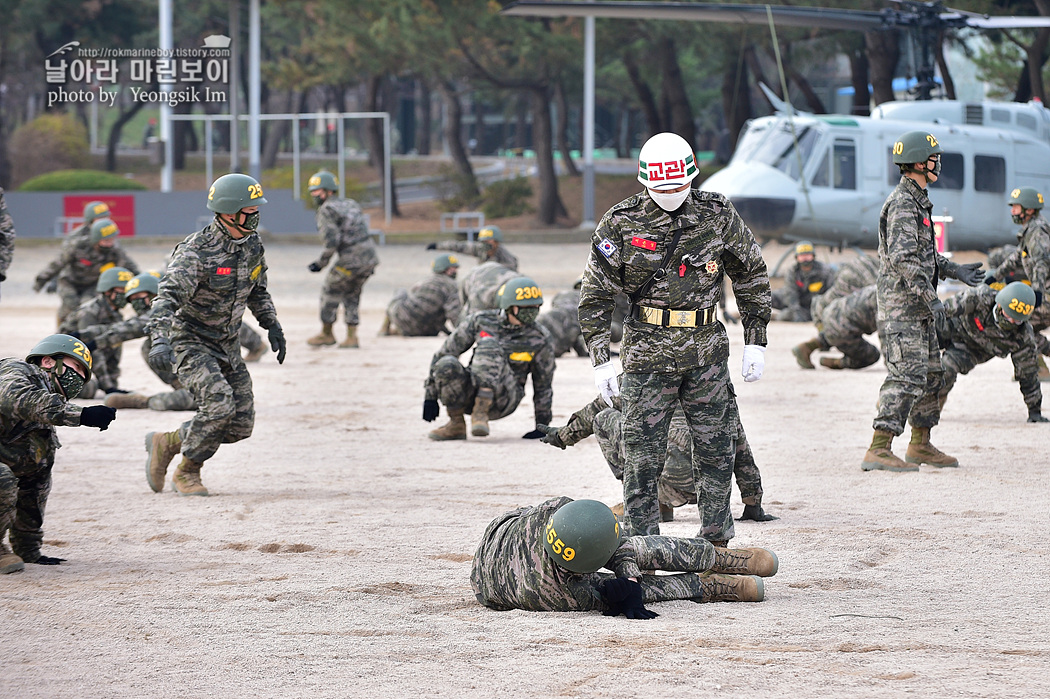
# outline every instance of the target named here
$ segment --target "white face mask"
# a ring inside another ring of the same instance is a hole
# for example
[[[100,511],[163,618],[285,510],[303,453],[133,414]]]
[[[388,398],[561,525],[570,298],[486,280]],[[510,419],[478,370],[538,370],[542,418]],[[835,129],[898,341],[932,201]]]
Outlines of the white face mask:
[[[671,193],[661,193],[655,190],[649,189],[647,190],[650,196],[657,205],[664,210],[669,212],[674,211],[679,208],[688,197],[691,189],[687,188],[681,192]]]

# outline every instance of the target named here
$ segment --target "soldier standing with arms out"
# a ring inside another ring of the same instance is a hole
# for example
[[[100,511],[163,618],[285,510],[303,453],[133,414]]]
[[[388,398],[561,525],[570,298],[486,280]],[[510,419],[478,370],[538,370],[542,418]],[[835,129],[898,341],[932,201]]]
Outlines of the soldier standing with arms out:
[[[937,466],[958,466],[958,461],[940,451],[929,442],[930,429],[937,424],[936,400],[943,373],[937,330],[946,320],[944,307],[936,292],[938,280],[949,277],[958,279],[971,286],[978,284],[984,277],[978,262],[960,266],[938,253],[932,221],[932,205],[927,192],[928,184],[936,182],[940,173],[942,148],[934,135],[923,130],[904,133],[893,145],[892,158],[902,172],[900,182],[885,202],[880,215],[879,234],[880,270],[876,281],[879,334],[883,338],[888,374],[880,390],[872,442],[862,461],[862,470],[919,471],[918,466],[906,463],[894,455],[891,449],[892,439],[903,432],[905,422],[911,420],[912,433],[906,456],[914,464],[925,463]]]
[[[1044,203],[1043,195],[1032,187],[1022,187],[1012,190],[1009,201],[1013,222],[1023,226],[1018,235],[1018,248],[997,267],[986,274],[985,283],[991,285],[1021,271],[1031,283],[1035,296],[1035,309],[1029,321],[1036,333],[1036,340],[1040,354],[1050,357],[1050,341],[1041,331],[1050,326],[1050,305],[1046,298],[1050,281],[1050,224],[1041,213]]]
[[[462,310],[458,287],[455,282],[459,267],[458,259],[452,254],[443,254],[434,259],[431,266],[433,274],[418,282],[408,290],[398,289],[387,309],[379,335],[436,336],[442,331],[449,332],[445,323],[457,324]]]
[[[501,229],[496,226],[488,226],[480,230],[477,235],[477,240],[473,242],[463,241],[445,241],[428,243],[426,250],[445,250],[474,256],[482,262],[495,262],[516,271],[518,270],[518,259],[502,245],[503,237]]]
[[[24,563],[58,566],[64,559],[41,555],[40,549],[43,538],[42,526],[45,508],[51,486],[51,474],[56,451],[60,446],[55,430],[55,426],[88,426],[106,430],[115,416],[115,410],[104,406],[81,407],[68,401],[78,394],[91,376],[91,354],[83,342],[66,335],[51,335],[40,341],[22,361],[10,358],[0,360],[0,574],[13,573],[24,569]]]
[[[690,183],[698,172],[691,146],[677,134],[661,133],[650,138],[639,153],[639,180],[647,189],[610,208],[598,225],[584,276],[580,305],[580,322],[594,364],[596,385],[608,404],[619,391],[616,368],[610,358],[610,328],[616,293],[625,292],[632,300],[632,311],[626,320],[620,350],[623,372],[624,437],[627,467],[624,474],[625,529],[631,535],[659,534],[657,481],[666,456],[669,425],[676,406],[682,406],[692,434],[692,460],[702,526],[698,535],[723,547],[734,534],[730,501],[738,416],[728,368],[729,343],[725,328],[714,318],[725,275],[731,279],[744,330],[743,375],[746,382],[762,378],[771,293],[765,263],[753,234],[724,195],[693,190]]]
[[[307,266],[311,272],[321,272],[335,255],[336,260],[326,277],[322,289],[320,305],[322,332],[306,341],[310,346],[327,346],[336,344],[333,328],[341,304],[347,331],[346,339],[338,345],[342,348],[358,348],[359,344],[357,332],[360,299],[364,284],[373,273],[379,261],[375,245],[370,236],[367,223],[360,206],[356,201],[337,197],[338,183],[334,174],[322,170],[311,176],[308,182],[309,191],[317,207],[315,219],[324,246],[319,258]]]
[[[251,378],[239,351],[238,332],[246,307],[267,332],[279,364],[285,359],[286,343],[267,285],[265,254],[256,232],[260,220],[259,205],[267,203],[261,185],[248,175],[233,173],[218,178],[209,190],[207,208],[215,213],[214,222],[177,245],[152,307],[149,326],[151,345],[148,362],[156,373],[175,371],[181,385],[191,392],[198,407],[195,416],[174,432],[153,432],[146,435],[146,479],[152,491],[162,492],[168,465],[180,451],[184,457],[171,478],[175,490],[182,495],[209,495],[199,476],[202,466],[223,443],[233,443],[251,436],[255,418]]]
[[[9,267],[13,257],[14,247],[14,241],[16,237],[13,221],[7,210],[6,203],[4,197],[4,190],[0,187],[0,283],[6,280],[6,272]]]

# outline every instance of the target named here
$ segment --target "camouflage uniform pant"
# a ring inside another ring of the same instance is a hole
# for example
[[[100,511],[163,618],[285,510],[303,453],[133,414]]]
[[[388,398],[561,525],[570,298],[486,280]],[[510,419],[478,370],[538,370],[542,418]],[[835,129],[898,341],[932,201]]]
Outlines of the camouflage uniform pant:
[[[189,460],[201,463],[212,457],[221,444],[237,442],[250,436],[253,430],[255,413],[254,409],[251,377],[243,361],[237,356],[232,360],[218,358],[199,345],[176,343],[178,380],[191,393],[198,409],[193,418],[181,425],[182,454]]]
[[[374,267],[370,267],[352,270],[334,265],[327,274],[322,290],[320,304],[320,318],[322,323],[333,324],[337,321],[337,313],[339,306],[343,306],[344,321],[348,325],[355,326],[359,325],[359,303],[364,284],[374,271]]]
[[[57,315],[57,322],[60,326],[67,316],[78,308],[83,302],[88,300],[96,294],[96,284],[92,284],[82,287],[75,285],[67,279],[59,278],[57,282],[57,293],[60,299],[60,306]]]
[[[31,563],[39,558],[43,534],[42,525],[45,507],[51,487],[51,475],[55,454],[55,446],[50,437],[37,432],[11,443],[0,443],[0,553],[7,552],[5,538],[9,538],[12,550],[25,561]]]
[[[238,337],[241,346],[249,351],[253,351],[263,346],[263,340],[260,334],[247,325],[242,322],[239,330]]]
[[[489,415],[492,420],[499,419],[513,413],[524,396],[524,391],[517,381],[497,341],[493,338],[482,338],[478,342],[469,368],[465,367],[454,356],[444,356],[436,362],[431,371],[439,400],[449,408],[459,409],[469,413],[472,409],[478,388],[492,388],[494,395]]]
[[[197,405],[192,394],[187,389],[179,389],[174,391],[158,393],[150,397],[148,403],[148,407],[153,410],[160,411],[180,411],[197,410]]]
[[[821,351],[826,351],[835,348],[843,353],[842,367],[846,369],[860,369],[872,365],[877,362],[881,355],[879,348],[867,341],[859,330],[842,327],[833,322],[823,324],[823,330],[819,335]]]
[[[661,504],[676,507],[697,502],[690,453],[675,442],[669,440],[667,458],[657,484],[658,499]],[[608,408],[595,415],[593,422],[593,432],[615,478],[622,481],[625,461],[625,451],[622,435],[622,412],[615,408]],[[763,492],[760,473],[754,458],[741,423],[738,427],[733,473],[742,501],[745,505],[761,506]]]
[[[408,289],[398,288],[387,308],[387,316],[392,324],[402,336],[418,337],[423,336],[437,336],[441,331],[436,328],[437,324],[433,318],[424,320],[411,313],[404,303],[409,295]]]
[[[730,509],[731,486],[738,419],[735,399],[726,362],[693,369],[680,374],[624,374],[621,389],[624,412],[624,437],[626,464],[624,475],[625,530],[629,535],[659,534],[657,483],[666,457],[668,431],[675,406],[681,404],[692,434],[692,464],[702,525],[698,536],[713,541],[724,541],[734,537],[734,522]]]
[[[880,335],[884,337],[885,360],[889,374],[880,388],[878,413],[873,423],[873,428],[900,436],[908,419],[915,428],[931,428],[939,423],[937,396],[942,384],[943,370],[938,342],[932,319],[918,322],[891,321],[880,324]]]
[[[702,574],[709,570],[714,563],[715,555],[714,547],[706,539],[672,537],[652,535],[630,537],[636,553],[636,561],[642,570],[655,570],[677,573],[670,575],[644,575],[638,580],[643,589],[643,598],[646,603],[691,599],[699,602],[703,600]],[[613,578],[612,574],[600,573],[601,578]],[[601,602],[596,595],[595,602]]]
[[[1046,330],[1050,325],[1050,299],[1044,299],[1040,307],[1036,308],[1029,319],[1035,333],[1036,345],[1039,353],[1045,356],[1050,356],[1050,339],[1042,331]]]

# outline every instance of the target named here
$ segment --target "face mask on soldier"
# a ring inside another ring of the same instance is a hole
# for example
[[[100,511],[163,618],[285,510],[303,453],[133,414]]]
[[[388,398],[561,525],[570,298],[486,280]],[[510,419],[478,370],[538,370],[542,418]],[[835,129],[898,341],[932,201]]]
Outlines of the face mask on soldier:
[[[995,306],[993,310],[993,314],[996,323],[999,328],[1005,331],[1017,330],[1018,324],[1014,322],[1004,314],[999,306]]]
[[[515,316],[519,321],[525,325],[530,325],[535,322],[539,314],[539,307],[519,307]]]
[[[62,356],[55,358],[56,364],[50,371],[55,378],[61,389],[64,395],[68,399],[72,399],[77,397],[85,384],[85,379],[76,372],[75,370],[64,364]]]

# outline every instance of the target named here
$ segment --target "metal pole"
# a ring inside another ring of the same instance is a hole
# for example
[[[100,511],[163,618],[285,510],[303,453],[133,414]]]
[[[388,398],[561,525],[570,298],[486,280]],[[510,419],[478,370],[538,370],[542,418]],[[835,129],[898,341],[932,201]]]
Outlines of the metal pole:
[[[392,174],[391,151],[391,136],[390,117],[389,113],[383,113],[384,137],[384,204],[385,222],[389,225],[392,220]]]
[[[595,219],[595,180],[594,157],[595,107],[595,17],[589,15],[585,20],[585,32],[584,99],[583,160],[583,205],[581,229],[594,230],[596,226]]]
[[[229,103],[230,107],[230,172],[239,172],[240,168],[239,157],[239,124],[240,64],[241,49],[240,44],[240,0],[231,0],[230,5],[230,34],[232,39],[231,52],[231,67],[230,76],[231,82]]]
[[[160,138],[163,144],[164,158],[161,174],[161,191],[166,193],[173,191],[173,163],[172,134],[172,108],[166,99],[160,106]],[[170,56],[173,45],[173,19],[172,0],[159,0],[159,48]],[[166,93],[171,91],[171,84],[161,84],[161,92]]]
[[[340,114],[337,121],[338,178],[339,190],[340,199],[345,196],[345,159],[344,136],[344,120]]]
[[[293,120],[293,133],[292,137],[293,145],[293,198],[297,201],[301,199],[301,191],[300,134],[300,120],[297,115]]]
[[[260,148],[260,116],[261,82],[260,76],[261,48],[260,36],[261,32],[260,0],[250,0],[249,13],[249,60],[248,64],[249,78],[249,174],[257,180],[261,179]]]
[[[212,119],[205,119],[204,124],[204,133],[206,153],[206,181],[205,188],[209,188],[214,180],[213,175],[213,157],[212,134]]]
[[[92,100],[90,108],[90,148],[93,154],[98,147],[98,100]],[[101,85],[99,85],[99,95],[101,95],[103,89]]]

